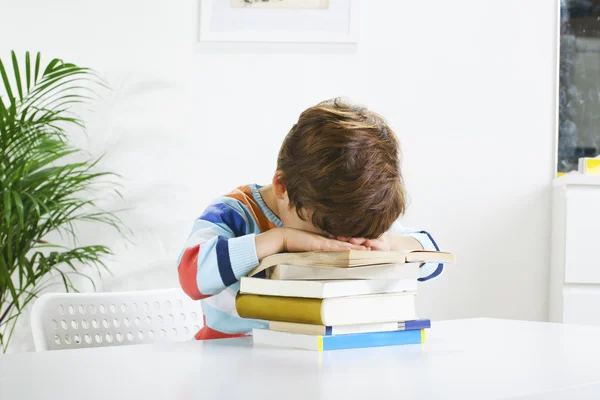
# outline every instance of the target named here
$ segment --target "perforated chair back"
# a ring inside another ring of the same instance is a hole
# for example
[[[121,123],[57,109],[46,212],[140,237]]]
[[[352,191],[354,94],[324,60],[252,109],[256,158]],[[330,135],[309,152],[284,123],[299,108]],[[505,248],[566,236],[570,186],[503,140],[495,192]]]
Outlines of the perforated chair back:
[[[37,351],[150,343],[162,341],[183,341],[190,340],[203,324],[200,303],[192,300],[179,289],[159,290],[115,293],[54,293],[42,295],[35,303],[32,310],[31,322],[35,347]]]

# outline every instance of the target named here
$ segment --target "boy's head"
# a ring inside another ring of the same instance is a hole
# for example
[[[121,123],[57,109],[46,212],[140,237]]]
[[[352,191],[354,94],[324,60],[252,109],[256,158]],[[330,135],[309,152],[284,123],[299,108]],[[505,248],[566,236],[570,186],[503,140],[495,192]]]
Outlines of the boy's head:
[[[284,226],[337,236],[375,238],[380,237],[405,210],[405,195],[400,171],[399,144],[393,132],[382,117],[364,108],[335,99],[323,102],[303,112],[284,140],[278,158],[277,171],[273,180],[273,185]]]

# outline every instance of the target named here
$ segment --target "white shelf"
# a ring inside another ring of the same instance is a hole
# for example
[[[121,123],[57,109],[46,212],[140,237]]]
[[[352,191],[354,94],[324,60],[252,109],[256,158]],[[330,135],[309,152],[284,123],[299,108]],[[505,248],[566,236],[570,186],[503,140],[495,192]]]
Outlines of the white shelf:
[[[589,176],[572,173],[554,180],[553,197],[551,263],[549,306],[550,321],[575,324],[600,325],[600,261],[597,254],[598,242],[597,228],[600,224],[600,176]]]
[[[600,186],[600,176],[592,176],[580,174],[576,172],[572,172],[567,174],[560,177],[554,179],[553,186],[557,187],[569,185],[596,185]]]

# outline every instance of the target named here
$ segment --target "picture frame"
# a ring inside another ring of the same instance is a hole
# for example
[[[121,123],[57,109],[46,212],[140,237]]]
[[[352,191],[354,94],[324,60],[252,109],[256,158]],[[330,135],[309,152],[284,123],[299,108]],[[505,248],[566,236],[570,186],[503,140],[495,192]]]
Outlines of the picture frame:
[[[240,5],[244,0],[199,0],[199,42],[224,42],[301,43],[357,43],[359,31],[359,0],[273,0],[262,1],[255,6],[244,7]],[[327,8],[282,6],[286,1],[299,3],[306,1],[308,5],[322,1],[327,4]],[[270,1],[274,1],[273,6],[264,5]]]

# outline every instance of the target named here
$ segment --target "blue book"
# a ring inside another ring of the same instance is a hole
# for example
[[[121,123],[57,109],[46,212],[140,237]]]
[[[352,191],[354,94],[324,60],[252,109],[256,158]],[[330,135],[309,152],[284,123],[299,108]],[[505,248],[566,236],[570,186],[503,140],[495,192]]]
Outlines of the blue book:
[[[422,319],[409,321],[349,325],[327,326],[285,322],[273,321],[269,321],[269,329],[277,331],[315,335],[327,335],[325,336],[377,332],[399,331],[408,330],[414,330],[427,329],[431,327],[431,323],[429,319]]]
[[[423,343],[425,339],[425,329],[366,333],[326,336],[328,335],[311,335],[276,331],[265,329],[253,329],[253,342],[256,344],[287,348],[292,348],[321,351],[388,346]]]

